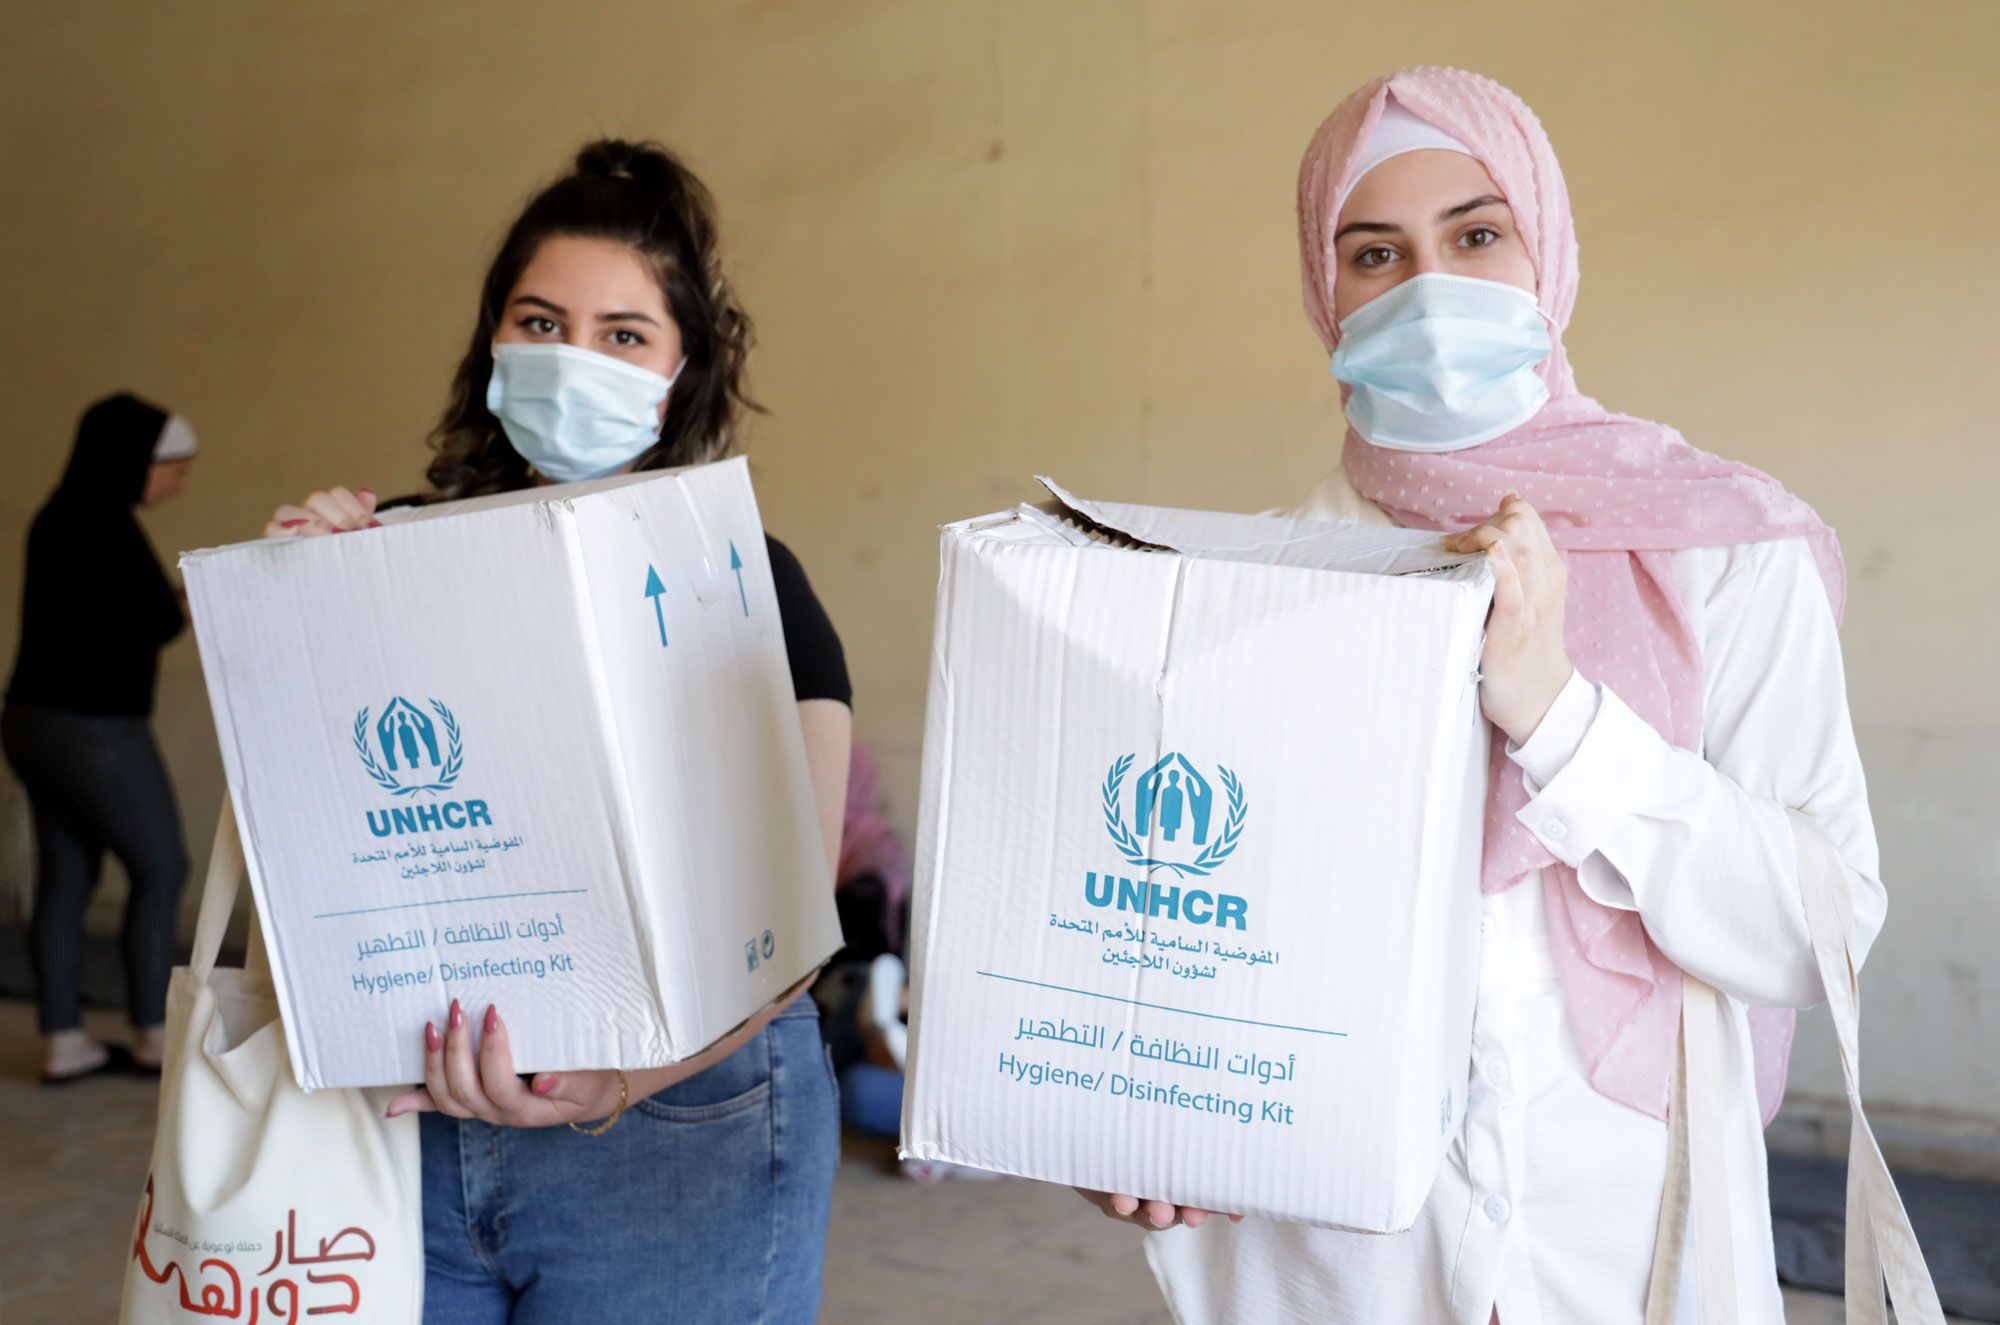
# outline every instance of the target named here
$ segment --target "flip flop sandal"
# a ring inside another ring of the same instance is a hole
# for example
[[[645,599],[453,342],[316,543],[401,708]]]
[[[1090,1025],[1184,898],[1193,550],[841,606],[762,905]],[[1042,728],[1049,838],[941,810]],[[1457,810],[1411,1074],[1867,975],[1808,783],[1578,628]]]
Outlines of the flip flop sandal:
[[[133,1070],[135,1064],[130,1052],[122,1046],[110,1045],[106,1047],[106,1058],[96,1066],[77,1072],[62,1074],[42,1073],[41,1082],[44,1087],[68,1086],[87,1079],[107,1075],[128,1073]]]

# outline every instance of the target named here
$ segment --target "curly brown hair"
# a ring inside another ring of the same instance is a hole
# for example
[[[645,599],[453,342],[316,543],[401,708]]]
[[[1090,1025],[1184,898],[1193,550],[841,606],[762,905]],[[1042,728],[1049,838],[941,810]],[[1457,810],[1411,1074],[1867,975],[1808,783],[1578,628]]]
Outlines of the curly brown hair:
[[[741,414],[762,411],[744,385],[746,363],[754,342],[752,325],[721,268],[713,195],[674,154],[655,143],[605,139],[582,147],[570,172],[535,194],[512,226],[485,275],[472,340],[454,378],[449,402],[429,441],[436,454],[427,472],[434,502],[526,488],[533,481],[528,464],[513,448],[485,400],[493,366],[492,345],[508,297],[544,241],[560,236],[611,240],[634,248],[650,263],[681,335],[686,364],[675,384],[657,443],[635,461],[635,470],[667,468],[716,460],[731,452]]]

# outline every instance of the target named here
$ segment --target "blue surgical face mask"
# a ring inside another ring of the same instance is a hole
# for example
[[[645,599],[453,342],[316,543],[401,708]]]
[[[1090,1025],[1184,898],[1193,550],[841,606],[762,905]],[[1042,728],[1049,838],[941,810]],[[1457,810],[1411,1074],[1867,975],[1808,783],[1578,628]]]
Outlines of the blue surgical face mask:
[[[609,476],[659,441],[660,408],[687,360],[668,378],[609,356],[563,344],[496,344],[486,400],[515,449],[542,475],[558,483]]]
[[[1529,420],[1548,399],[1548,390],[1533,369],[1552,352],[1552,341],[1534,295],[1509,284],[1448,274],[1426,273],[1406,281],[1350,314],[1340,325],[1341,341],[1331,360],[1332,375],[1353,387],[1345,411],[1350,425],[1371,444],[1404,451],[1443,452],[1473,447],[1505,434]]]

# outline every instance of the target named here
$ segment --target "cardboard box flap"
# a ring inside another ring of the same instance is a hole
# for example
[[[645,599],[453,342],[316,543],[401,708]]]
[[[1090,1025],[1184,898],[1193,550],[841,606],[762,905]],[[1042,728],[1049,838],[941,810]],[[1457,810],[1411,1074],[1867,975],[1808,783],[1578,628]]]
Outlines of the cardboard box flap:
[[[404,525],[477,512],[526,505],[558,505],[596,493],[655,480],[680,470],[615,475],[606,478],[561,485],[546,485],[461,500],[396,507],[379,513],[379,521],[386,526]],[[260,542],[291,546],[301,541],[293,537],[283,536],[274,538],[243,540],[236,543],[181,551],[177,563],[183,567]]]
[[[1057,500],[1022,506],[1012,516],[1023,523],[1030,537],[1041,536],[1039,542],[1049,536],[1073,546],[1105,546],[1128,550],[1159,552],[1175,552],[1170,546],[1142,541],[1118,528],[1098,522]]]
[[[396,507],[378,514],[381,527],[396,528],[447,518],[519,507],[543,508],[539,521],[545,526],[555,523],[557,509],[573,510],[577,500],[688,475],[703,467],[684,466],[676,468],[617,474],[598,479],[562,484],[549,484],[464,499]],[[717,545],[699,503],[680,482],[673,486],[681,512],[696,534],[684,544],[697,555],[682,565],[680,572],[700,604],[707,606],[726,600],[735,594],[733,572],[741,568],[711,553]],[[283,550],[303,544],[300,538],[284,536],[180,552],[178,563],[183,569],[222,553],[260,544]],[[720,472],[739,469],[747,482],[747,459],[740,456],[714,463]],[[366,537],[371,530],[351,531],[354,537]]]
[[[1458,571],[1450,579],[1483,580],[1489,573],[1484,556],[1446,552],[1433,531],[1262,515],[1244,515],[1092,501],[1075,496],[1047,477],[1037,477],[1055,499],[1055,512],[1023,506],[1021,514],[1071,542],[1173,552],[1192,557],[1355,573],[1403,575]]]
[[[565,504],[599,493],[650,482],[685,472],[684,468],[623,473],[596,479],[560,484],[547,484],[453,501],[400,507],[381,513],[383,523],[406,523],[522,505],[554,505]]]

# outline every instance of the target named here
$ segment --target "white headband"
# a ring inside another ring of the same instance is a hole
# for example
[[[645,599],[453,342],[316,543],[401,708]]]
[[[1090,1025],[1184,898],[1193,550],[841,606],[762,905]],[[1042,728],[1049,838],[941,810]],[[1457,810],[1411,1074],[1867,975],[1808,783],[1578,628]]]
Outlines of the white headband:
[[[152,451],[152,462],[156,463],[186,459],[195,455],[197,448],[196,438],[191,426],[183,417],[176,413],[171,415],[161,431]]]
[[[1462,142],[1404,108],[1391,93],[1386,99],[1380,116],[1369,137],[1358,154],[1341,202],[1367,172],[1393,157],[1418,150],[1449,150],[1478,159],[1476,154]]]

